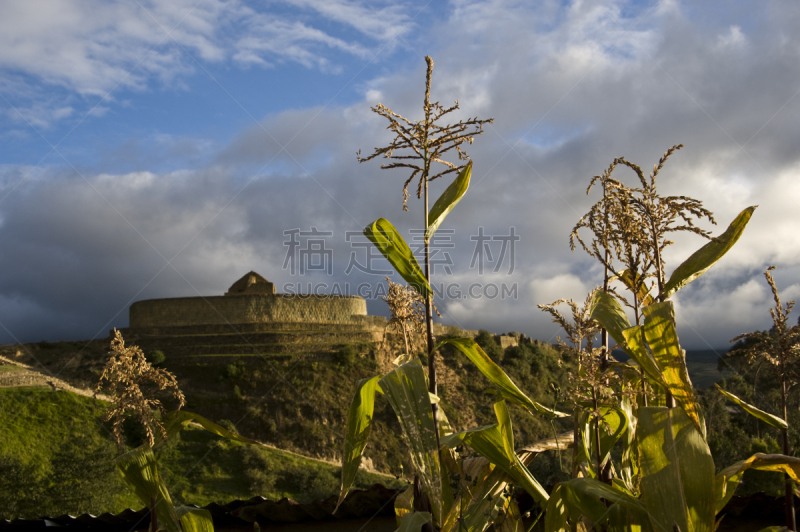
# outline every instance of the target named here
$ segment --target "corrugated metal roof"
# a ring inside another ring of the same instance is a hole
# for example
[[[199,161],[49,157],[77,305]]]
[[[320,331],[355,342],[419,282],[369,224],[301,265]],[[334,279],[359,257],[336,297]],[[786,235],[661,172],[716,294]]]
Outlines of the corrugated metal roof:
[[[286,498],[273,502],[259,496],[245,501],[235,500],[223,505],[212,503],[203,507],[211,513],[216,529],[251,528],[254,521],[269,529],[269,524],[292,524],[328,521],[332,523],[354,520],[363,521],[370,518],[394,516],[394,499],[401,490],[386,488],[378,483],[366,490],[353,490],[347,497],[336,515],[332,514],[337,499],[335,495],[325,500],[302,503]],[[145,509],[137,510],[127,509],[117,514],[105,513],[97,516],[86,514],[75,516],[65,515],[35,519],[0,520],[0,532],[23,532],[55,527],[69,528],[75,530],[105,532],[118,532],[147,529],[149,525],[149,511]]]

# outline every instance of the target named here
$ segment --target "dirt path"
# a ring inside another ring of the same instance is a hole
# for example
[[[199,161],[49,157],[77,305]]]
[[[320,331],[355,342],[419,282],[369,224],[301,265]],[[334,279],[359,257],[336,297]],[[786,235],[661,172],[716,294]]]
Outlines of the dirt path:
[[[13,360],[0,355],[0,366],[7,365],[18,368],[10,371],[0,371],[0,388],[5,387],[13,387],[36,386],[49,387],[54,390],[63,390],[87,397],[94,397],[94,391],[80,388],[76,388],[64,381],[36,370],[25,364]],[[108,397],[102,394],[98,394],[97,398],[104,401],[110,401]]]

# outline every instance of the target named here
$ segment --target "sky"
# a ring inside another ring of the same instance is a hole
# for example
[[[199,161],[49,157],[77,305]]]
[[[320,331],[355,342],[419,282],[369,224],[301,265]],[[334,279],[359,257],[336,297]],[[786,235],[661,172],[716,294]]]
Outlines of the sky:
[[[434,59],[432,98],[447,106],[460,101],[454,119],[495,118],[467,149],[474,165],[470,190],[442,225],[433,246],[433,279],[443,323],[498,332],[518,331],[547,342],[562,333],[537,306],[567,297],[581,302],[602,280],[602,267],[582,251],[570,251],[568,234],[599,196],[585,189],[618,156],[650,169],[670,146],[683,143],[659,175],[659,191],[701,199],[719,225],[699,224],[717,235],[747,206],[759,205],[741,240],[717,265],[674,297],[679,334],[684,348],[725,350],[734,335],[770,326],[771,294],[762,273],[771,264],[784,302],[800,296],[800,31],[800,4],[791,0],[708,2],[676,1],[449,1],[313,0],[246,2],[235,0],[31,0],[0,3],[0,343],[105,338],[112,327],[127,327],[130,303],[151,298],[222,295],[233,282],[253,269],[274,283],[279,292],[345,293],[367,297],[370,314],[388,314],[381,297],[388,265],[368,247],[360,229],[379,217],[388,218],[417,250],[424,206],[413,194],[402,211],[404,169],[382,170],[380,158],[359,164],[355,154],[367,155],[392,140],[385,119],[370,110],[380,102],[411,120],[421,119],[427,54]],[[665,256],[667,275],[705,241],[679,232]],[[633,186],[636,175],[622,167],[613,176]],[[450,177],[431,183],[432,198],[439,197]]]

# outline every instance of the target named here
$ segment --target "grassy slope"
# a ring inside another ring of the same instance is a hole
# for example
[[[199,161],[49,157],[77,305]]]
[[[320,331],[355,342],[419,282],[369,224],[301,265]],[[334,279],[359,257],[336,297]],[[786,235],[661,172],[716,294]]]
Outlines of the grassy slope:
[[[260,356],[234,355],[211,357],[175,356],[167,352],[164,367],[175,373],[187,399],[186,410],[195,411],[215,421],[235,427],[240,433],[283,449],[310,456],[340,458],[343,449],[346,414],[358,380],[380,373],[374,358],[374,346],[354,344],[358,356],[335,354],[327,345],[327,355],[299,352]],[[338,468],[271,451],[224,441],[202,431],[189,430],[162,452],[163,474],[178,502],[202,504],[261,495],[271,498],[286,496],[301,500],[324,498],[338,490]],[[3,390],[2,418],[8,412],[27,412],[13,424],[14,437],[0,446],[0,455],[18,453],[25,464],[36,464],[44,475],[57,447],[78,433],[88,431],[107,464],[115,450],[99,420],[100,408],[87,399],[41,389],[35,391]],[[466,358],[452,349],[444,349],[440,365],[442,406],[457,431],[493,422],[493,396],[484,394],[488,383]],[[488,352],[527,393],[549,406],[554,401],[547,393],[549,382],[563,380],[565,369],[558,366],[559,351],[545,344],[501,350],[487,334],[481,338]],[[43,343],[28,346],[35,358],[53,373],[77,386],[92,387],[104,364],[108,346],[106,341]],[[412,470],[395,415],[384,399],[377,398],[372,433],[365,453],[377,469],[397,476]],[[120,484],[113,469],[103,479],[104,493],[119,493],[113,504],[107,498],[95,504],[70,502],[63,511],[98,511],[138,505]],[[514,407],[512,411],[516,441],[520,445],[552,435],[554,426]],[[551,459],[543,459],[532,468],[546,483],[559,472]],[[358,483],[364,487],[379,478],[363,478]],[[556,425],[558,432],[569,427]]]
[[[380,373],[375,357],[386,359],[395,357],[400,352],[378,353],[374,345],[352,344],[359,355],[351,358],[338,356],[333,352],[339,345],[322,346],[327,352],[298,352],[263,355],[176,356],[165,350],[166,360],[162,366],[174,373],[187,398],[186,410],[197,412],[216,422],[230,421],[242,434],[284,449],[306,455],[337,460],[343,451],[346,414],[358,380]],[[440,366],[440,393],[442,405],[455,429],[460,430],[493,422],[493,396],[483,394],[489,384],[467,359],[452,349],[445,349]],[[550,381],[560,382],[566,371],[558,365],[558,351],[548,344],[503,351],[485,334],[482,340],[488,352],[509,374],[516,383],[536,400],[551,405],[554,399],[547,394]],[[87,343],[76,342],[42,343],[30,346],[36,358],[52,371],[71,383],[91,387],[96,382],[104,363],[108,347],[107,340]],[[376,399],[373,430],[365,453],[377,469],[395,475],[410,471],[411,467],[394,413],[381,396]],[[532,442],[552,434],[553,429],[545,420],[514,409],[512,413],[517,443]]]
[[[0,388],[0,424],[3,428],[3,436],[0,440],[0,515],[6,518],[83,513],[116,512],[128,507],[138,508],[142,505],[125,485],[112,463],[116,451],[107,427],[100,419],[106,405],[72,393],[40,388]],[[222,440],[202,430],[189,428],[158,453],[162,473],[176,502],[202,505],[258,495],[273,499],[288,497],[301,501],[327,497],[338,489],[339,467],[273,450]],[[366,487],[376,482],[392,485],[401,485],[393,479],[361,472],[356,481],[357,487]]]

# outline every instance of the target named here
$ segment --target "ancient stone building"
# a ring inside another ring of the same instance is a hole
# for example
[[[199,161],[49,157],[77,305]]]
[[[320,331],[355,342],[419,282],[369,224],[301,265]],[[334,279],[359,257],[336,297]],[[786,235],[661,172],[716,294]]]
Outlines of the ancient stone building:
[[[133,303],[130,308],[130,329],[173,327],[254,324],[293,323],[326,324],[383,325],[385,318],[367,315],[366,301],[360,296],[276,294],[274,285],[256,272],[251,271],[235,282],[223,296],[190,297],[144,300]]]
[[[129,328],[121,330],[125,338],[147,350],[161,349],[173,355],[186,356],[192,355],[285,353],[289,351],[317,352],[332,349],[347,343],[370,343],[383,341],[387,321],[385,317],[368,315],[366,300],[359,296],[283,294],[277,293],[273,284],[257,273],[251,271],[231,285],[223,296],[183,297],[145,300],[132,303],[129,312]],[[435,336],[468,336],[473,337],[478,333],[434,323]]]

